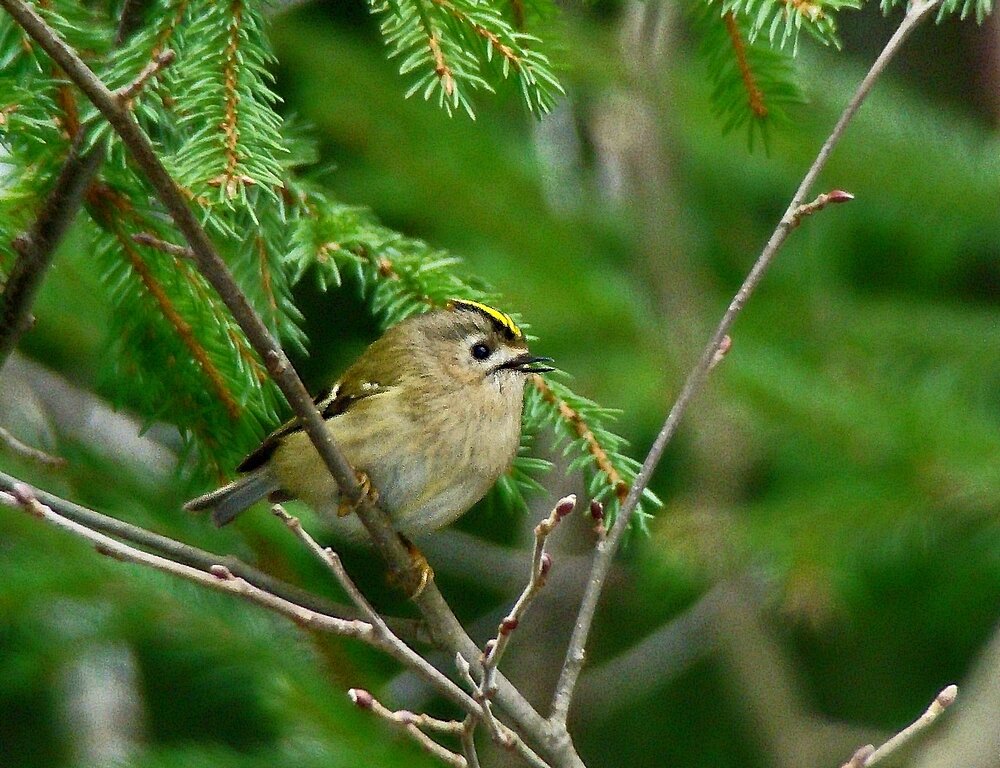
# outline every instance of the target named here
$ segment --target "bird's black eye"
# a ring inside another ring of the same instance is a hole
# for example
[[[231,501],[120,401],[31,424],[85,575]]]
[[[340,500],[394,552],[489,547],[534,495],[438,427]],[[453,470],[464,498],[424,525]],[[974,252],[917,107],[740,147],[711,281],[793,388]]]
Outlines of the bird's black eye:
[[[478,343],[472,346],[471,351],[472,356],[477,360],[485,360],[492,354],[492,350],[486,343]]]

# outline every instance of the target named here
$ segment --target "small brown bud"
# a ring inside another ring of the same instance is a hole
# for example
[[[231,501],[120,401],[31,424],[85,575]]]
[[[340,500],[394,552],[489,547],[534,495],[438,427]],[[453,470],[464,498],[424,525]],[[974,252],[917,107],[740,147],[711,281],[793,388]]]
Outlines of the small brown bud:
[[[209,572],[214,576],[222,580],[226,580],[233,579],[234,577],[231,571],[226,566],[219,564],[215,564],[210,567]]]
[[[604,518],[604,506],[600,501],[592,500],[590,506],[590,513],[593,519],[597,521],[602,521]]]
[[[503,634],[509,634],[517,628],[519,624],[519,621],[516,617],[511,616],[504,618],[500,625],[500,632]]]
[[[539,566],[539,570],[540,576],[545,577],[550,571],[552,564],[551,556],[547,553],[543,553],[540,559]]]
[[[826,196],[829,203],[839,203],[848,202],[854,199],[854,195],[846,191],[838,189],[830,191]]]
[[[370,710],[373,706],[374,700],[372,695],[367,691],[363,689],[351,688],[348,692],[348,696],[355,705],[362,709]]]
[[[576,504],[576,497],[574,493],[561,499],[557,504],[555,508],[555,513],[558,518],[563,518],[572,512]]]

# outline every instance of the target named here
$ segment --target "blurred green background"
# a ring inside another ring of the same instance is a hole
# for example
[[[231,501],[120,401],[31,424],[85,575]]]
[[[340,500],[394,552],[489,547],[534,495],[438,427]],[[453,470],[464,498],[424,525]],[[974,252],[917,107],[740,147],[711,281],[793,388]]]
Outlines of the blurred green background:
[[[606,595],[572,721],[587,766],[832,766],[913,719],[948,682],[970,682],[945,741],[976,711],[1000,712],[1000,698],[977,681],[1000,677],[996,634],[1000,598],[1000,27],[992,18],[983,28],[955,22],[921,29],[852,125],[815,190],[847,189],[857,201],[817,214],[795,232],[734,330],[734,347],[689,415],[653,483],[665,503],[646,538],[632,539]],[[554,356],[580,393],[623,411],[619,425],[641,460],[691,365],[853,89],[895,23],[871,10],[842,18],[846,52],[819,50],[804,38],[798,62],[808,102],[771,135],[769,152],[748,153],[744,134],[720,135],[703,69],[676,6],[630,3],[571,9],[550,34],[563,42],[557,58],[568,94],[548,119],[535,123],[508,92],[479,102],[476,122],[410,99],[362,3],[313,2],[275,15],[273,31],[283,109],[316,129],[330,189],[342,200],[371,207],[384,223],[464,256],[466,273],[486,280],[531,322],[538,353]],[[8,509],[0,523],[0,766],[411,766],[436,764],[347,701],[347,687],[370,688],[388,705],[449,715],[416,681],[362,647],[303,632],[253,607],[98,557],[82,544]],[[326,576],[262,510],[220,532],[178,510],[193,489],[174,470],[176,442],[165,428],[144,433],[100,401],[107,315],[84,249],[71,238],[38,299],[36,326],[6,370],[0,425],[69,459],[66,469],[49,471],[0,454],[0,468],[59,494],[209,549],[238,555],[266,570],[335,597]],[[574,482],[557,471],[529,520],[500,515],[487,504],[424,545],[445,592],[481,641],[524,582],[530,524]],[[580,522],[558,532],[553,580],[513,644],[507,671],[543,707],[569,632],[593,537]],[[325,296],[307,279],[298,288],[313,349],[301,367],[315,388],[361,351],[374,332],[351,289]],[[958,751],[914,751],[912,764],[1000,765],[1000,717],[989,718]],[[368,553],[347,551],[348,565],[388,612],[405,613]]]

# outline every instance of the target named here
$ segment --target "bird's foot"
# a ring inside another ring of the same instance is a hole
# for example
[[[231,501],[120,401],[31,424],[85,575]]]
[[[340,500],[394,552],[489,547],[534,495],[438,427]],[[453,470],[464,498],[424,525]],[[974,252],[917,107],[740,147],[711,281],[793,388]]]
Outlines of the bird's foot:
[[[341,497],[338,507],[337,514],[338,518],[342,518],[350,515],[363,500],[367,500],[373,505],[378,503],[378,493],[365,472],[359,470],[355,472],[361,491],[358,501],[354,501],[344,496]]]
[[[434,578],[434,572],[426,558],[423,554],[411,541],[401,534],[398,534],[401,541],[408,551],[413,569],[419,573],[419,578],[418,582],[408,595],[409,600],[416,600],[422,593],[427,586]]]

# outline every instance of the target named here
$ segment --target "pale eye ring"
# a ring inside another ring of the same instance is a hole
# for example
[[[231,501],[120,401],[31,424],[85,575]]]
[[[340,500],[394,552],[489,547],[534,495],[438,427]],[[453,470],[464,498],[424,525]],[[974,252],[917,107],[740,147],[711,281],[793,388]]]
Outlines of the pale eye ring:
[[[473,358],[480,361],[488,359],[493,351],[486,343],[475,343],[471,348],[471,353]]]

